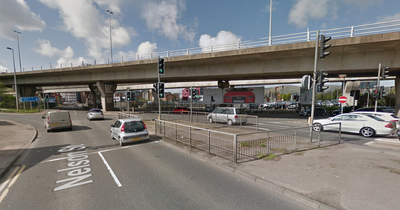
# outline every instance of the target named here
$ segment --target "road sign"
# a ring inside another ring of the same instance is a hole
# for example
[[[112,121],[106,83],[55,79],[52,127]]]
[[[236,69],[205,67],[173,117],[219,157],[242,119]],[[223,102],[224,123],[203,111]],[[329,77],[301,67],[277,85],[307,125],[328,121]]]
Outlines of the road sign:
[[[347,97],[346,96],[343,96],[339,97],[339,102],[343,104],[343,103],[347,102]]]
[[[39,100],[39,98],[37,97],[21,97],[20,100],[22,102],[38,102]]]

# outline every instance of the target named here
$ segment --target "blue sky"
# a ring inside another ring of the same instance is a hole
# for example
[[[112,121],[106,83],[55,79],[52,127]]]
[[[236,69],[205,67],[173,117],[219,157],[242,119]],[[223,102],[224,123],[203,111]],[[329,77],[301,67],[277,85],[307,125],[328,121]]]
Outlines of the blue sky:
[[[27,71],[33,69],[48,69],[51,62],[52,68],[72,62],[76,64],[82,61],[105,60],[110,57],[109,20],[111,15],[113,54],[115,59],[153,52],[160,52],[241,41],[268,37],[270,4],[270,0],[252,0],[248,1],[230,0],[91,0],[0,0],[0,71],[13,70],[12,55],[8,47],[14,48],[16,69],[20,72],[18,55],[17,36],[14,30],[20,31],[19,40],[22,67]],[[272,23],[272,36],[302,32],[309,30],[327,29],[400,19],[400,1],[390,0],[273,0]],[[112,11],[112,15],[106,12],[107,8]]]

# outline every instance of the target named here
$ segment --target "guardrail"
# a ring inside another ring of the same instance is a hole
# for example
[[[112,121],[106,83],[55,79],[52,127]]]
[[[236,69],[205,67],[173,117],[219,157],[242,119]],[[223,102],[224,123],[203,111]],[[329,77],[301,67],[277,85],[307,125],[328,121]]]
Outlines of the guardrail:
[[[341,142],[341,123],[331,123],[339,125],[339,132],[321,132],[321,129],[314,130],[312,126],[308,126],[290,129],[244,133],[239,134],[217,131],[209,129],[161,120],[155,120],[155,134],[163,137],[189,146],[189,148],[195,148],[226,159],[231,160],[235,163],[239,160],[252,160],[266,157],[270,154],[279,155],[295,152],[301,150],[308,149],[337,144]]]
[[[310,32],[308,28],[306,32],[302,32],[284,35],[272,36],[270,45],[268,37],[257,39],[224,44],[175,50],[171,51],[158,52],[154,52],[146,54],[137,54],[133,56],[118,57],[114,57],[112,61],[108,58],[99,60],[85,60],[78,63],[73,63],[71,62],[58,64],[57,70],[58,69],[89,66],[113,63],[120,63],[132,61],[152,59],[160,57],[171,57],[216,52],[240,49],[252,48],[301,42],[314,41],[316,37],[317,30]],[[368,35],[400,31],[400,20],[395,20],[391,21],[388,21],[376,23],[330,29],[326,29],[320,30],[321,34],[325,34],[332,37],[333,39],[340,38]],[[26,69],[26,71],[45,70],[50,70],[54,68],[50,62],[49,65]],[[25,72],[25,69],[21,70]],[[8,72],[7,68],[6,72]]]

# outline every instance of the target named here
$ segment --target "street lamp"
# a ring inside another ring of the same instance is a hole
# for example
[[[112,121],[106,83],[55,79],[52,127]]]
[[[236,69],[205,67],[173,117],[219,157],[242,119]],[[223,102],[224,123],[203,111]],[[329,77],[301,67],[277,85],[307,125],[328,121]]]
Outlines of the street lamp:
[[[18,93],[16,79],[16,73],[15,64],[14,53],[14,49],[9,47],[7,47],[7,49],[12,51],[13,58],[14,74],[14,82],[16,97],[16,106],[17,110],[19,110],[18,101]]]
[[[111,21],[111,16],[113,13],[113,12],[107,9],[106,11],[109,13],[109,19],[110,35],[110,51],[111,63],[113,63],[113,59],[112,48],[112,36]]]
[[[22,72],[21,59],[20,53],[19,40],[19,35],[17,34],[21,34],[21,32],[14,30],[14,31],[17,35],[17,39],[18,49],[19,58],[20,72]]]
[[[272,0],[270,0],[270,13],[269,28],[269,46],[271,46],[272,42],[271,32],[272,28]]]

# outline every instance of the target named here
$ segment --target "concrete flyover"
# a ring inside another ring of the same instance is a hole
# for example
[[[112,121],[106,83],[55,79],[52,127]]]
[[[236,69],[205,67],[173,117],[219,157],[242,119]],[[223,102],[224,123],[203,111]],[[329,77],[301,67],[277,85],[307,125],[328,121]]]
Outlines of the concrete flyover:
[[[312,74],[314,63],[315,41],[305,42],[226,51],[165,58],[166,74],[161,77],[161,81],[168,83],[177,82],[185,82],[231,80],[278,79],[298,79],[307,74]],[[379,63],[390,66],[390,75],[397,77],[400,73],[400,32],[387,33],[330,40],[332,47],[328,49],[332,53],[324,60],[319,60],[317,69],[322,69],[335,79],[340,74],[346,74],[350,77],[376,77]],[[26,88],[40,86],[77,85],[86,85],[107,84],[114,89],[117,84],[149,84],[157,81],[157,59],[151,59],[118,63],[97,65],[16,73],[18,85],[22,91]],[[0,80],[7,86],[13,86],[13,73],[0,74]],[[400,82],[396,77],[396,85]]]

